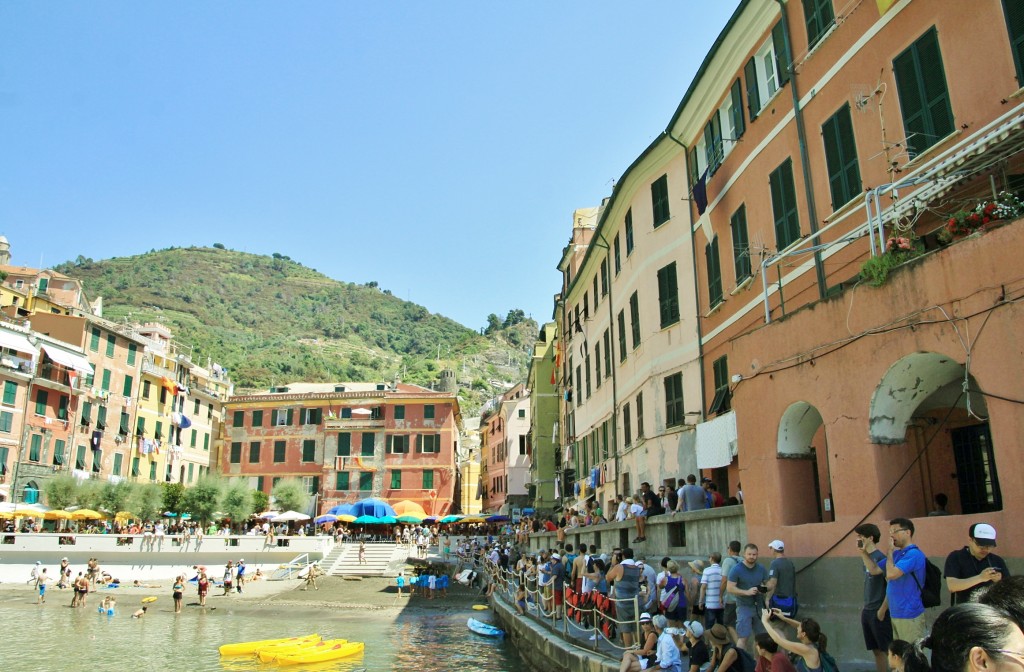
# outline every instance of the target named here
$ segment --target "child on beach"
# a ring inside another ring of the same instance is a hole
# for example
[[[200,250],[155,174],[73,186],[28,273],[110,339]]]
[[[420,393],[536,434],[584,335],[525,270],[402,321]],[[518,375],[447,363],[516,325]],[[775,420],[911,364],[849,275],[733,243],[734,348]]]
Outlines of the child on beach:
[[[147,606],[142,606],[141,608],[135,611],[132,615],[132,619],[139,619],[145,616],[146,612],[147,612],[148,608]]]
[[[361,539],[359,543],[358,556],[358,560],[359,564],[366,564],[365,551],[365,542]]]
[[[175,578],[172,588],[172,596],[174,604],[174,613],[181,613],[184,585],[184,576],[180,575]]]
[[[403,596],[403,588],[405,583],[404,572],[400,572],[396,579],[397,591],[399,597]]]
[[[36,585],[38,592],[37,604],[41,604],[45,603],[45,598],[46,588],[49,578],[44,567],[39,573],[36,579]]]

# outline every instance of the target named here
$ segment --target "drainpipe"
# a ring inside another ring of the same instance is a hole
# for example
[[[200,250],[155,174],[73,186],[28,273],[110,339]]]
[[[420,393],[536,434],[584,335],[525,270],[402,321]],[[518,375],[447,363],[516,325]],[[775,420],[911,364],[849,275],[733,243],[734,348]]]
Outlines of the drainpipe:
[[[698,343],[698,361],[700,373],[701,419],[704,420],[704,410],[707,406],[706,391],[706,384],[704,372],[704,361],[705,355],[703,345],[702,320],[699,308],[700,304],[695,237],[693,224],[691,220],[688,225],[690,235],[693,279],[693,287],[696,312],[696,319]],[[689,159],[686,145],[666,131],[666,135],[683,149],[684,158],[688,163]],[[691,212],[689,207],[687,211],[689,216]],[[687,175],[689,171],[687,165]]]
[[[801,163],[812,239],[812,245],[816,246],[820,244],[820,240],[817,235],[818,225],[811,172],[807,147],[806,133],[796,83],[796,75],[790,37],[788,17],[786,11],[787,0],[776,0],[781,10],[781,21],[783,29],[784,43],[789,63],[790,84],[799,145]],[[816,249],[813,254],[819,294],[819,298],[825,298],[827,291],[827,285],[820,251]]]
[[[608,330],[610,335],[606,357],[611,358],[613,407],[612,416],[612,435],[615,446],[614,456],[615,472],[615,481],[614,494],[618,497],[620,478],[620,451],[618,445],[617,423],[618,413],[617,382],[617,366],[614,356],[614,344],[615,339],[613,336],[615,327],[612,289],[614,280],[610,266],[610,257],[612,249],[604,235],[595,229],[595,233],[602,242],[604,247],[608,252],[603,263],[608,265],[607,275],[608,279],[608,294],[607,301],[609,317],[609,325]]]

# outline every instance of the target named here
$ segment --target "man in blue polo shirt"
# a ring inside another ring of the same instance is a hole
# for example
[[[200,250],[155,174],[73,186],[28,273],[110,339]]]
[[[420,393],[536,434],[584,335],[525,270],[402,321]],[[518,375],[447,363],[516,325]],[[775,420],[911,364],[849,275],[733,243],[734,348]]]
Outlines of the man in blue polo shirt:
[[[736,627],[737,639],[736,646],[741,649],[745,648],[747,640],[751,635],[764,632],[764,627],[760,620],[760,612],[764,605],[763,597],[767,590],[768,571],[757,562],[759,550],[755,544],[749,543],[744,548],[743,560],[731,569],[728,576],[727,592],[736,596],[736,610],[737,618]]]
[[[887,582],[886,592],[891,618],[894,638],[913,642],[923,637],[925,633],[924,607],[921,598],[921,590],[924,586],[926,561],[924,553],[913,543],[914,525],[908,518],[895,518],[890,521],[890,543],[886,557],[878,562],[878,566],[884,571]]]

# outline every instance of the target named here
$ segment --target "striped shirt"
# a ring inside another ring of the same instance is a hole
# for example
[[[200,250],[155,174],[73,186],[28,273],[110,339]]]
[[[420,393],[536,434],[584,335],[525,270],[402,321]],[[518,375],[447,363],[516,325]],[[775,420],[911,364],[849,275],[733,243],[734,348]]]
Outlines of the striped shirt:
[[[723,604],[721,600],[722,576],[722,569],[720,565],[716,564],[712,564],[703,571],[701,579],[701,584],[706,585],[705,594],[705,607],[709,609],[723,609]]]

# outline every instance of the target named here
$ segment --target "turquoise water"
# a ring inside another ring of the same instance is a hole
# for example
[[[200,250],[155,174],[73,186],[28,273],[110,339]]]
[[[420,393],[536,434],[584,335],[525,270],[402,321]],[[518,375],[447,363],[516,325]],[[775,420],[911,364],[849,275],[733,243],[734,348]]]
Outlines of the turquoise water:
[[[465,623],[472,614],[488,621],[488,613],[455,610],[445,613],[387,614],[380,612],[289,607],[284,609],[267,606],[255,611],[237,611],[225,607],[206,611],[186,606],[183,613],[175,617],[168,604],[154,606],[144,619],[132,620],[126,609],[112,617],[97,615],[94,604],[85,611],[50,602],[41,607],[20,603],[0,603],[0,621],[6,631],[0,639],[0,659],[4,669],[79,672],[117,669],[175,671],[269,671],[276,670],[335,672],[410,670],[432,672],[444,670],[520,672],[528,668],[508,642],[469,633]],[[226,643],[303,635],[318,632],[324,637],[366,642],[365,652],[361,656],[315,665],[276,666],[247,658],[220,658],[217,647]]]

